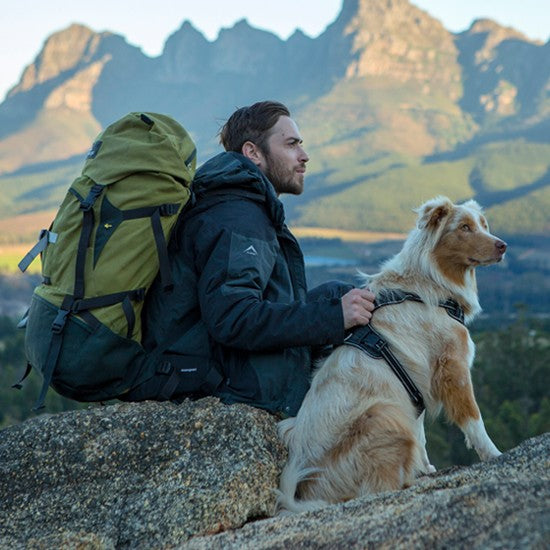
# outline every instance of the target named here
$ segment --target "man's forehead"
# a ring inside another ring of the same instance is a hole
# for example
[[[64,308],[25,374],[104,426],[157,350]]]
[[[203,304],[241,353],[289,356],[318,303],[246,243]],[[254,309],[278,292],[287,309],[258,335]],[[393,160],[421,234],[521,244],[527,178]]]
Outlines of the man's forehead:
[[[298,128],[294,120],[287,116],[282,115],[284,116],[280,116],[276,124],[271,128],[270,135],[269,139],[277,139],[281,141],[294,140],[303,141]]]

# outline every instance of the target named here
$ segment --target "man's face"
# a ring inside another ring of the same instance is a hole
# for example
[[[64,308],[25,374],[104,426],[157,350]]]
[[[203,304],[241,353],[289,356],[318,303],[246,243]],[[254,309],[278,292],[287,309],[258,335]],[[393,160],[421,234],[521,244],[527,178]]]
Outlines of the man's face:
[[[306,167],[309,157],[302,147],[302,140],[296,124],[292,119],[286,116],[281,116],[271,130],[266,144],[265,151],[260,157],[259,167],[272,183],[278,195],[284,193],[299,195],[303,192]]]

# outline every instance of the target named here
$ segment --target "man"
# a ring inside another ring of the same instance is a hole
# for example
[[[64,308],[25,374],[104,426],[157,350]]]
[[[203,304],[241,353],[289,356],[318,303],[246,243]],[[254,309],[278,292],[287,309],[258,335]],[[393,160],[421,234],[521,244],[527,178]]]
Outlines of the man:
[[[175,284],[173,293],[165,295],[153,289],[147,312],[145,345],[152,350],[165,348],[168,366],[149,383],[131,394],[129,399],[163,398],[184,396],[190,387],[186,375],[197,365],[206,366],[203,376],[209,379],[195,394],[214,394],[227,403],[243,402],[283,415],[295,415],[308,388],[312,364],[312,348],[341,343],[348,328],[369,323],[374,297],[369,291],[340,283],[329,283],[307,293],[303,257],[298,243],[285,225],[283,206],[278,197],[281,193],[302,194],[308,157],[302,146],[302,137],[287,108],[280,103],[267,101],[237,110],[220,131],[220,140],[226,151],[209,160],[198,170],[193,183],[196,203],[184,216],[173,246],[173,273]]]

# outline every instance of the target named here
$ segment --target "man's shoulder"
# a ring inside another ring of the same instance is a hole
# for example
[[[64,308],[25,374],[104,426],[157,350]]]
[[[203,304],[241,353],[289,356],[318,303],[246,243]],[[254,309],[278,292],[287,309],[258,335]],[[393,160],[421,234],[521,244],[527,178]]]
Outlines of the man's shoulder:
[[[196,206],[196,210],[193,214],[194,216],[204,220],[210,220],[218,224],[224,220],[231,220],[232,223],[239,222],[246,224],[250,218],[271,225],[271,221],[262,198],[256,194],[243,191],[235,192],[228,190],[218,191],[220,192],[211,193],[199,200]]]
[[[200,234],[213,239],[219,238],[222,234],[235,233],[254,236],[268,240],[275,239],[276,229],[263,204],[245,197],[231,194],[225,195],[220,194],[215,200],[197,204],[195,208],[190,212],[187,220],[183,225],[182,229],[186,236]]]

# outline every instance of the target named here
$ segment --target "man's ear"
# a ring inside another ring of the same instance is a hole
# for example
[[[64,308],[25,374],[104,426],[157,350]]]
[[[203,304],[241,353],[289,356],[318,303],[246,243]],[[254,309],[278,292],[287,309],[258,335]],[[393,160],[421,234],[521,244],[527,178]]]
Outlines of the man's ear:
[[[257,145],[250,141],[246,141],[242,147],[242,154],[249,159],[255,164],[259,167],[263,165],[265,159],[263,154],[260,149]]]

